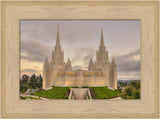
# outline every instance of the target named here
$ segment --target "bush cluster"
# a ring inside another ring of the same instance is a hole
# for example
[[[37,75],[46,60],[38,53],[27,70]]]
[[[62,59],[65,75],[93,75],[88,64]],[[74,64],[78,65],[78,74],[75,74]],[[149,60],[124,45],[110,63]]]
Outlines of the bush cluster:
[[[37,88],[42,89],[42,80],[43,80],[41,75],[37,76],[34,74],[30,76],[26,75],[25,73],[22,77],[22,79],[20,81],[20,91],[21,93],[25,93],[27,90],[28,89],[36,89]]]
[[[120,96],[124,99],[140,99],[140,81],[134,81],[130,82],[130,83],[128,87],[124,89],[123,94]]]

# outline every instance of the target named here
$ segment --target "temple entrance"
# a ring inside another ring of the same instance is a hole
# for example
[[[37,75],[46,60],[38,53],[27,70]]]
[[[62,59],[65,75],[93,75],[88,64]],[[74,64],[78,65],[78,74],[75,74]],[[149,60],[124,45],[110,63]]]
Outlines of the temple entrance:
[[[92,99],[89,88],[72,88],[70,92],[69,99]]]

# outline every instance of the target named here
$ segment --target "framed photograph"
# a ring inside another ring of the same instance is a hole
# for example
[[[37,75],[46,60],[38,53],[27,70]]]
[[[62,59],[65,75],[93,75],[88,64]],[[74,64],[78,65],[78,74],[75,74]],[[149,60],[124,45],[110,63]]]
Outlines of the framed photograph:
[[[125,118],[130,119],[135,118],[140,119],[144,118],[159,119],[159,30],[159,0],[145,1],[111,1],[107,0],[101,1],[75,1],[57,1],[53,0],[49,1],[41,0],[43,1],[10,1],[2,0],[1,3],[1,76],[1,118],[97,118],[114,118],[118,119]]]

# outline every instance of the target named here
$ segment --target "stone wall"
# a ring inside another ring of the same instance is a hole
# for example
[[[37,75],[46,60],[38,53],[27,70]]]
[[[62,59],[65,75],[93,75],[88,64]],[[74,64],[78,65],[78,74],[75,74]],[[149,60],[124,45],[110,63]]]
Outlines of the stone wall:
[[[80,80],[82,80],[77,77],[71,77],[67,76],[65,77],[60,77],[56,78],[53,86],[78,86],[77,81]],[[104,77],[83,77],[83,82],[80,83],[82,83],[82,87],[85,86],[107,86],[106,83],[106,78]]]

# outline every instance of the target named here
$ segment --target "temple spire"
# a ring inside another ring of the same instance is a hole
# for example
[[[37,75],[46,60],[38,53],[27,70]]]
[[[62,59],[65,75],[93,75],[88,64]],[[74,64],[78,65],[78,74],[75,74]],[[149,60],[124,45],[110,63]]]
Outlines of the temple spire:
[[[90,60],[90,64],[93,64],[93,61],[91,57]]]
[[[48,64],[48,59],[46,57],[45,63]]]
[[[60,44],[59,31],[59,24],[57,24],[57,37],[56,44],[56,48],[60,48],[61,47]]]
[[[68,70],[72,70],[72,67],[71,62],[69,57],[66,65],[66,69]]]
[[[115,67],[116,64],[113,56],[112,61],[112,65],[114,65]]]
[[[90,59],[88,67],[88,70],[93,70],[93,61],[91,57]]]
[[[103,32],[103,28],[101,28],[101,38],[100,47],[104,47],[104,41]]]
[[[48,60],[47,57],[44,63],[44,67],[48,66],[49,62],[48,64]]]
[[[64,62],[64,53],[61,48],[59,34],[59,24],[57,24],[57,32],[56,45],[54,49],[54,51],[52,51],[52,60],[53,64],[54,64],[57,65],[55,64],[61,65],[65,65]]]
[[[70,58],[68,56],[68,59],[67,64],[71,64]]]

